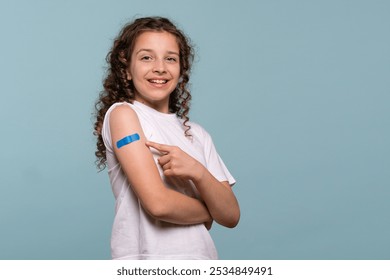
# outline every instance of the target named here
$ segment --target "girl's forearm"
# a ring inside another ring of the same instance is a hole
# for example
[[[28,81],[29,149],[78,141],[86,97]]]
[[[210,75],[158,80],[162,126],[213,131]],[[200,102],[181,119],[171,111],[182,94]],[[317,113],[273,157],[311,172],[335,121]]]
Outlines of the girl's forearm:
[[[197,188],[209,211],[213,219],[220,224],[227,227],[235,227],[239,221],[240,215],[240,211],[238,203],[236,198],[228,182],[221,182],[216,179],[204,166],[200,164],[199,169],[196,176],[193,177],[192,180]]]

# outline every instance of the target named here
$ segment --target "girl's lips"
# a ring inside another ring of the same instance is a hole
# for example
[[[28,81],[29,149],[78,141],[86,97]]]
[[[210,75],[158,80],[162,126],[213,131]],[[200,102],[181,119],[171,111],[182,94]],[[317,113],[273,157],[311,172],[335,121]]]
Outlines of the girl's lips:
[[[168,80],[160,79],[150,79],[148,80],[150,83],[159,84],[165,84],[169,81]]]

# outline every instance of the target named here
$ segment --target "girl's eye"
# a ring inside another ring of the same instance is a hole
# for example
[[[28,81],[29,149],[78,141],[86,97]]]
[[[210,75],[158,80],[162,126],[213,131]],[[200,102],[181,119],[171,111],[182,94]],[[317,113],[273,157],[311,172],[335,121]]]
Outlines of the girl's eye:
[[[176,58],[172,57],[168,57],[167,60],[171,62],[175,62],[178,60]]]
[[[144,56],[140,58],[142,59],[140,60],[144,60],[147,61],[153,59],[149,56]]]

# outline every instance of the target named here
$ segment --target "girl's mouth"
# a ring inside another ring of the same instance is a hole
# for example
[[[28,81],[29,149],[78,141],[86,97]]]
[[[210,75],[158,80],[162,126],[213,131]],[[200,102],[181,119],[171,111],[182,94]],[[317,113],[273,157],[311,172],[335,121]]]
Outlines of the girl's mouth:
[[[155,79],[154,79],[147,80],[151,83],[160,84],[165,84],[169,81],[167,80]]]

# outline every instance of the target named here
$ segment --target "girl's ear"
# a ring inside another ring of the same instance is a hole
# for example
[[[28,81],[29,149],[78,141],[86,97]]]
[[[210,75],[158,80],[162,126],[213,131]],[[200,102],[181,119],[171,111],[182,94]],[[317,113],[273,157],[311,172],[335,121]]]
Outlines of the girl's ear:
[[[127,69],[126,72],[127,80],[131,80],[132,78],[130,73]]]

